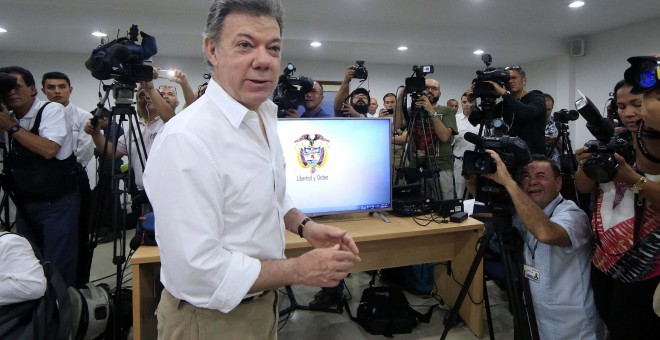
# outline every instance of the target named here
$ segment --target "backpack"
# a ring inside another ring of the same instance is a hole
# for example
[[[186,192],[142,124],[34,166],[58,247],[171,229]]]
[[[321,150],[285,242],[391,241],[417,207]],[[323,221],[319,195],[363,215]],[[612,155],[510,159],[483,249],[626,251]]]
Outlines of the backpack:
[[[145,213],[142,217],[138,218],[138,221],[136,229],[136,233],[130,242],[130,249],[137,250],[139,246],[144,245],[153,246],[157,245],[155,237],[155,225],[154,214],[153,212]]]
[[[107,291],[100,287],[89,282],[79,289],[72,287],[68,288],[72,306],[72,313],[74,325],[72,332],[72,340],[82,340],[95,339],[101,336],[105,332],[110,314],[109,295]]]
[[[345,307],[351,319],[356,322],[371,334],[378,335],[383,335],[390,337],[394,334],[406,334],[411,333],[413,328],[421,322],[429,323],[435,305],[431,306],[426,314],[419,313],[410,306],[402,290],[391,287],[369,287],[364,290],[357,311],[357,317],[352,317],[347,301],[345,301]]]
[[[34,300],[2,306],[0,316],[0,339],[47,339],[68,340],[71,333],[72,320],[71,305],[66,285],[63,279],[51,262],[44,261],[39,250],[30,242],[36,257],[43,267],[47,283],[46,292],[41,298]],[[0,237],[10,234],[21,236],[13,233],[0,234]]]

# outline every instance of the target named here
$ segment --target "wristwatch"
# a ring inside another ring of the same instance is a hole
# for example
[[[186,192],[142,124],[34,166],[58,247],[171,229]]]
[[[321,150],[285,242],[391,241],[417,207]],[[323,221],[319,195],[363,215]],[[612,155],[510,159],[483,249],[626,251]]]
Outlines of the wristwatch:
[[[642,176],[641,176],[639,180],[634,184],[630,185],[630,190],[635,194],[636,194],[640,193],[643,189],[644,184],[648,181],[646,177]]]
[[[17,123],[11,127],[7,130],[8,135],[11,136],[16,132],[20,130],[21,128],[20,124],[18,123]]]

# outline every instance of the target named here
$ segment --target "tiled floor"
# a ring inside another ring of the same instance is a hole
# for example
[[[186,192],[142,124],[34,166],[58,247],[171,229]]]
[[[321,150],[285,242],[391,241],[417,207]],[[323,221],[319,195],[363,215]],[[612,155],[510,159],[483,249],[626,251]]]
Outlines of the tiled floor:
[[[313,311],[297,310],[288,317],[282,317],[280,321],[279,339],[322,339],[326,340],[339,339],[383,339],[383,336],[372,335],[351,320],[345,311],[341,314],[337,314]],[[499,339],[513,339],[512,319],[507,309],[506,300],[506,294],[489,281],[488,288],[491,301],[495,336]],[[94,254],[91,276],[92,280],[108,276],[100,282],[106,282],[113,288],[116,284],[116,267],[113,263],[113,242],[99,245]],[[417,326],[411,334],[396,334],[394,339],[439,339],[444,329],[443,320],[447,312],[447,307],[441,307],[434,310],[430,324],[423,323]],[[346,281],[348,291],[352,296],[349,305],[354,316],[363,290],[367,287],[371,276],[365,273],[354,273]],[[309,303],[318,289],[304,286],[294,286],[293,290],[298,303],[305,305]],[[479,339],[467,328],[459,324],[448,333],[447,339]],[[429,309],[422,306],[434,305],[438,301],[432,298],[427,299],[412,295],[406,294],[411,305],[424,313]],[[290,303],[284,289],[281,289],[280,302],[280,310],[288,307]],[[124,274],[124,287],[131,287],[130,265]],[[134,229],[128,232],[128,239],[134,234]],[[488,338],[486,326],[484,338]],[[377,285],[382,284],[377,280]],[[131,334],[128,339],[133,339]]]

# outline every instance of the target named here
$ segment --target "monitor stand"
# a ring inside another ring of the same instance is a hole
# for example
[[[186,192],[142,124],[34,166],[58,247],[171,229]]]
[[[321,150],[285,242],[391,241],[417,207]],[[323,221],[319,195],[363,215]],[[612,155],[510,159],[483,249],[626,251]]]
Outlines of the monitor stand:
[[[373,216],[374,213],[377,213],[380,218],[385,222],[387,223],[391,223],[391,222],[387,216],[381,212],[375,212],[371,211],[373,212],[369,212],[369,216]]]

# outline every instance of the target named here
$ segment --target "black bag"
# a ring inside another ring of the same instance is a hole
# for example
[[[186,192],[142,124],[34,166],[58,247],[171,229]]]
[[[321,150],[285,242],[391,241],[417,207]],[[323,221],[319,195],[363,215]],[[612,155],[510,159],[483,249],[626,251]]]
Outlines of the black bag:
[[[69,340],[72,324],[71,304],[65,282],[59,273],[49,261],[45,261],[36,247],[32,245],[36,256],[42,264],[47,282],[47,288],[44,296],[38,299],[0,307],[0,339],[48,339]]]
[[[357,317],[352,316],[347,302],[345,302],[345,307],[351,319],[359,324],[368,332],[375,335],[383,335],[390,337],[394,334],[406,334],[411,333],[413,328],[421,322],[429,323],[433,310],[436,305],[431,306],[426,314],[419,313],[410,306],[403,292],[399,289],[388,287],[371,287],[364,289],[357,312]]]

